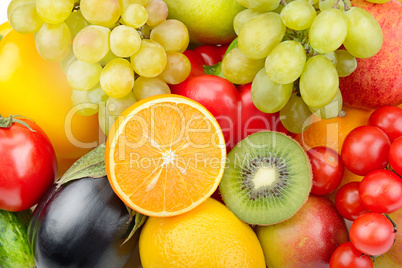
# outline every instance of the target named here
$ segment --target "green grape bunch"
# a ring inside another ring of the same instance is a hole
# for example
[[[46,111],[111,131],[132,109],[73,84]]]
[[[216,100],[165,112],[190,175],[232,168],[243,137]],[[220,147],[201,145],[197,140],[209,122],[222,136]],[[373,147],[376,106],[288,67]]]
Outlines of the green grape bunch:
[[[49,62],[59,62],[73,91],[71,96],[71,100],[78,113],[88,117],[97,113],[101,129],[107,135],[112,124],[121,113],[132,104],[144,98],[160,94],[170,94],[169,84],[179,84],[187,78],[191,70],[190,60],[183,54],[189,44],[189,35],[187,27],[179,20],[167,19],[169,9],[163,0],[11,0],[7,12],[8,20],[13,29],[24,34],[34,34],[35,45],[40,56]]]
[[[357,67],[356,58],[368,58],[374,56],[381,48],[383,41],[382,29],[373,16],[361,8],[352,6],[350,0],[296,0],[292,1],[278,0],[236,0],[247,8],[239,13],[234,19],[233,26],[238,36],[238,52],[231,55],[231,62],[242,62],[245,68],[237,68],[222,65],[222,72],[227,79],[235,84],[241,81],[241,76],[247,76],[252,83],[251,93],[253,102],[258,109],[267,113],[274,113],[279,111],[283,125],[290,131],[294,133],[300,133],[307,129],[312,113],[326,120],[338,116],[342,108],[342,97],[339,87],[339,77],[349,76]],[[259,65],[262,60],[265,64],[257,70],[244,64],[255,60],[254,67]]]

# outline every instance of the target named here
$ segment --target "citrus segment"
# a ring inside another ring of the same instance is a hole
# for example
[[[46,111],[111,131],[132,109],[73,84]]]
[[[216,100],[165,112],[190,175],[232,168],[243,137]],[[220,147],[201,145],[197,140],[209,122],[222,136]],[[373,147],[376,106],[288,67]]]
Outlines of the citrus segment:
[[[208,198],[217,188],[222,177],[226,158],[225,142],[220,128],[214,117],[200,104],[187,98],[175,95],[161,95],[149,98],[136,103],[130,107],[121,115],[113,126],[108,137],[105,155],[106,169],[110,182],[117,195],[131,208],[146,215],[158,217],[174,216],[190,210]]]

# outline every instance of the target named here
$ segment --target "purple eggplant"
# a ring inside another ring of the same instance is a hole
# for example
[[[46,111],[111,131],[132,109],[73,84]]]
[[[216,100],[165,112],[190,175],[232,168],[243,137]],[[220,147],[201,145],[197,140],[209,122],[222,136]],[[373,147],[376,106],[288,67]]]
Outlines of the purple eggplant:
[[[116,268],[123,267],[128,260],[138,242],[139,231],[135,232],[134,236],[126,241],[134,227],[135,220],[130,218],[130,214],[124,204],[114,193],[106,177],[94,179],[88,177],[69,182],[60,186],[54,185],[43,198],[36,208],[29,226],[28,234],[38,268],[55,268],[59,267],[78,268],[89,267]]]

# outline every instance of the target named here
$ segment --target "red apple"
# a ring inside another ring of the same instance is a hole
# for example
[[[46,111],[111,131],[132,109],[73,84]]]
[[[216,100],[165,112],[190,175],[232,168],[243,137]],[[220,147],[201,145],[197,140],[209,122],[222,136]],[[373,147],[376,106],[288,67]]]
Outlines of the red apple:
[[[357,69],[350,75],[340,79],[340,87],[342,94],[344,103],[348,104],[349,106],[372,109],[388,105],[398,105],[402,103],[402,20],[402,4],[395,0],[382,4],[376,4],[363,0],[352,0],[352,6],[363,8],[376,18],[383,31],[383,45],[381,49],[375,56],[365,59],[357,59]]]
[[[267,226],[260,226],[256,228],[257,235],[262,245],[267,266],[271,268],[284,268],[288,267],[297,268],[315,268],[328,267],[331,255],[339,245],[348,241],[348,233],[345,221],[337,211],[333,202],[326,197],[310,195],[307,201],[299,211],[290,219],[278,224]]]

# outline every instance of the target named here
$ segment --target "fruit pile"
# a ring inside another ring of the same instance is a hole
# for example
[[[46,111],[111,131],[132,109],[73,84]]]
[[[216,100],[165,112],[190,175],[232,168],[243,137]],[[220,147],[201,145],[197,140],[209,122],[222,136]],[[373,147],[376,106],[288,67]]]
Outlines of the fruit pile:
[[[401,267],[402,239],[398,227],[402,222],[402,92],[400,71],[402,58],[394,52],[402,47],[402,4],[394,0],[327,0],[228,0],[11,0],[7,12],[8,23],[0,27],[0,75],[0,114],[15,114],[0,119],[0,267],[11,267],[282,267]],[[360,101],[350,91],[351,86],[361,93]],[[389,87],[384,95],[381,85]],[[379,101],[371,100],[380,93]]]

